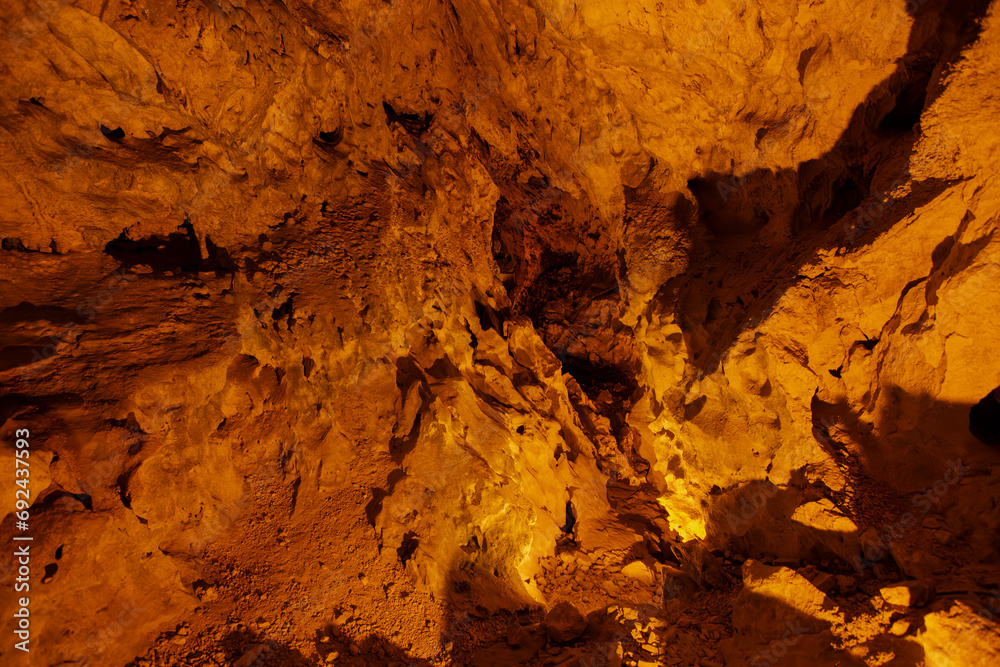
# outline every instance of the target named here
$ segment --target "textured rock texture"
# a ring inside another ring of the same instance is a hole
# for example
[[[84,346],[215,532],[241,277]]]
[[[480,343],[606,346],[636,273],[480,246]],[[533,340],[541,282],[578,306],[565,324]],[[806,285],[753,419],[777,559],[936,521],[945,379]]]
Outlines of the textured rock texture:
[[[30,431],[31,654],[14,649],[17,563],[6,546],[0,562],[0,663],[29,665],[794,665],[996,665],[1000,648],[1000,130],[1000,8],[989,1],[597,0],[191,0],[9,0],[0,7],[0,396],[3,544],[15,544],[17,429]]]

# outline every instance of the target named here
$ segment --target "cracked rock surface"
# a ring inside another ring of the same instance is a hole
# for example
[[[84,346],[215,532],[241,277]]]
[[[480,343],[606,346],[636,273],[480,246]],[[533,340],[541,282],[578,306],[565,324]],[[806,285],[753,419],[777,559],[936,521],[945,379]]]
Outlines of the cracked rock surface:
[[[0,662],[6,665],[637,665],[982,666],[1000,664],[1000,103],[1000,4],[983,0],[740,1],[398,0],[9,0],[0,7],[0,444],[3,543],[23,533],[17,514],[17,430],[30,431],[31,654],[15,649],[18,565],[9,548],[0,557]]]

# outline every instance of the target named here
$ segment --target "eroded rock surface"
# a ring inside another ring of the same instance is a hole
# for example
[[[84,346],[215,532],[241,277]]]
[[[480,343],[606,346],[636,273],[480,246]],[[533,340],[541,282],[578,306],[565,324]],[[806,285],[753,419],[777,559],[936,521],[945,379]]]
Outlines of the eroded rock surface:
[[[15,430],[31,432],[32,654],[13,649],[15,596],[0,596],[0,662],[36,665],[580,664],[585,665],[995,665],[1000,647],[1000,449],[1000,235],[1000,96],[1000,9],[985,0],[685,2],[223,0],[199,2],[17,0],[0,7],[0,197],[0,370],[5,544],[17,528]],[[12,592],[18,564],[3,556],[1,585]]]

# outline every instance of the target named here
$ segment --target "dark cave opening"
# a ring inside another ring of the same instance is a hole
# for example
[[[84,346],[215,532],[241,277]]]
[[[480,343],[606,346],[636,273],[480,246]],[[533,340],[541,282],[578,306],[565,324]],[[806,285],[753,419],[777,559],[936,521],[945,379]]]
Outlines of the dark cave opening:
[[[712,172],[690,179],[687,186],[697,203],[701,222],[710,232],[720,238],[751,236],[766,226],[770,218],[767,212],[761,207],[759,190],[769,191],[776,175],[766,170],[756,170],[750,173],[741,175]]]
[[[607,391],[616,403],[630,402],[633,395],[638,388],[638,382],[635,377],[616,367],[592,362],[586,359],[566,355],[562,365],[564,373],[568,373],[576,380],[587,395],[593,400],[598,400],[602,391]],[[624,423],[623,419],[618,425],[612,418],[612,426],[619,429]]]
[[[1000,445],[1000,386],[992,391],[970,409],[969,418],[970,423],[969,428],[972,435],[985,444],[992,445]]]
[[[109,140],[115,142],[120,142],[125,136],[124,130],[120,127],[112,129],[102,124],[100,126],[100,130],[103,136]]]
[[[195,272],[199,270],[202,261],[199,242],[190,223],[186,221],[177,228],[184,231],[170,233],[165,237],[154,234],[138,240],[129,239],[125,230],[116,238],[106,244],[104,252],[119,261],[125,270],[138,265],[147,265],[156,273],[164,273],[170,271],[176,273]]]
[[[568,534],[572,533],[574,527],[577,520],[577,516],[575,510],[571,501],[567,501],[565,510],[566,512],[566,519],[565,524],[560,528],[563,532]]]
[[[502,284],[508,293],[512,293],[516,286],[516,275],[518,262],[509,248],[510,238],[502,232],[499,220],[495,218],[492,235],[492,255],[499,271]],[[500,217],[504,201],[502,196],[498,203],[496,217]]]

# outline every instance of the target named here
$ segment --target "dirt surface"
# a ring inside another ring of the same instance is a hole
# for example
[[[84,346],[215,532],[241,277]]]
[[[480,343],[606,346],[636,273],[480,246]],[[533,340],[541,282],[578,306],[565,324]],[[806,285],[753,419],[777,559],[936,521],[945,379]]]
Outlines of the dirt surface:
[[[774,666],[1000,665],[1000,365],[1000,132],[1000,16],[990,0],[769,1],[394,0],[14,0],[0,9],[0,543],[0,664],[48,667],[354,665]]]

